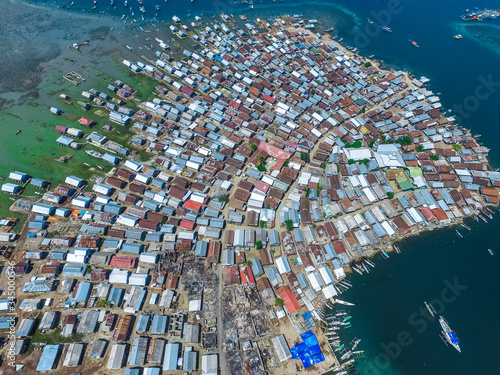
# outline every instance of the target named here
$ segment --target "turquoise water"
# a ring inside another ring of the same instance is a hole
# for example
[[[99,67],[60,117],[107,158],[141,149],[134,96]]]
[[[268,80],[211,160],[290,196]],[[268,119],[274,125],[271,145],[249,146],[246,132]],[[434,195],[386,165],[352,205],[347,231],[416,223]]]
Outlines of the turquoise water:
[[[497,318],[500,293],[497,277],[500,253],[496,233],[499,218],[486,223],[467,223],[473,228],[471,232],[460,229],[466,238],[459,240],[453,229],[440,230],[407,240],[399,245],[403,254],[393,254],[390,259],[376,258],[376,268],[368,276],[355,274],[349,278],[354,287],[340,298],[356,303],[356,307],[347,309],[352,316],[353,328],[342,333],[346,343],[356,336],[362,339],[359,349],[365,350],[367,358],[358,364],[359,373],[367,375],[390,374],[412,375],[471,374],[500,374],[496,360],[500,350],[500,324]],[[391,67],[406,68],[417,74],[431,78],[431,89],[440,95],[443,105],[459,115],[459,123],[482,135],[480,139],[491,150],[490,159],[494,168],[500,167],[500,123],[497,110],[500,97],[500,20],[471,23],[463,23],[459,17],[465,9],[475,7],[499,8],[499,1],[487,0],[477,3],[450,0],[434,1],[371,1],[367,0],[326,2],[308,1],[285,2],[255,1],[254,10],[246,4],[218,1],[169,0],[168,5],[162,1],[144,0],[147,20],[155,16],[154,5],[161,5],[157,19],[170,21],[174,14],[184,19],[198,14],[208,16],[222,12],[247,14],[249,18],[301,13],[308,18],[317,18],[327,27],[334,26],[334,33],[344,38],[343,42],[359,49],[362,54],[382,60]],[[439,338],[439,323],[426,317],[423,301],[433,302],[437,309],[442,306],[442,312],[461,340],[462,354],[447,346]],[[108,1],[98,0],[99,6],[94,12],[109,12],[118,17],[127,12],[121,0],[117,0],[117,10],[110,9]],[[71,1],[45,2],[45,6],[69,5]],[[377,24],[386,24],[392,28],[392,33],[382,32]],[[138,15],[138,2],[128,1]],[[366,18],[372,19],[377,27],[370,28]],[[460,32],[464,39],[456,40],[451,37]],[[409,41],[414,40],[421,46],[417,50]],[[487,252],[488,247],[497,253],[493,258]],[[93,6],[90,0],[85,2],[87,11]],[[449,290],[454,283],[455,292]]]

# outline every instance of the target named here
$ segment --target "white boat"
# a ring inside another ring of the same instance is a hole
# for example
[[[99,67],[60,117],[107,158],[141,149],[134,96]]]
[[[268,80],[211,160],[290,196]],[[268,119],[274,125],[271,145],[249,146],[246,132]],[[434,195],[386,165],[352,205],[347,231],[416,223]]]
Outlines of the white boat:
[[[176,16],[173,16],[172,19],[174,22],[180,22],[180,18]]]
[[[491,253],[489,254],[493,256],[494,254],[493,250],[489,249],[488,248],[488,252]]]
[[[355,304],[348,302],[337,299],[335,299],[335,302],[341,304],[351,306],[355,306]]]

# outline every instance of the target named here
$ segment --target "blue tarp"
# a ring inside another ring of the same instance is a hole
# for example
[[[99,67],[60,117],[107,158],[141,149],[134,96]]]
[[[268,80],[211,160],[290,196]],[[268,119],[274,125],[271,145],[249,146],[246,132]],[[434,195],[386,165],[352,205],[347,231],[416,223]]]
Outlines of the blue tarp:
[[[298,343],[290,349],[291,355],[292,353],[292,358],[301,360],[304,367],[305,368],[309,367],[317,363],[324,361],[325,359],[322,353],[317,339],[315,335],[309,330],[302,334],[301,333],[301,337],[304,341],[302,343]]]
[[[302,313],[302,317],[304,320],[305,322],[308,318],[309,320],[312,316],[312,313],[309,311],[305,312],[303,315]]]

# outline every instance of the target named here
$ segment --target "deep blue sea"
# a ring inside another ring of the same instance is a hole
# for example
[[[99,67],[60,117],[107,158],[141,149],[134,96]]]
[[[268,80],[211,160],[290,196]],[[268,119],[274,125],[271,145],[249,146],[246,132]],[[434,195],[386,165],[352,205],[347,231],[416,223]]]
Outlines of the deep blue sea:
[[[473,228],[470,232],[460,228],[464,238],[459,240],[454,229],[438,230],[400,243],[402,254],[392,254],[390,259],[376,258],[376,267],[370,274],[362,276],[355,274],[348,278],[354,287],[340,297],[357,305],[347,310],[352,316],[353,328],[342,333],[345,342],[357,337],[362,339],[359,348],[365,350],[366,359],[359,361],[358,372],[365,375],[392,374],[410,375],[477,374],[481,375],[500,374],[500,367],[496,361],[500,352],[500,292],[498,276],[500,249],[497,231],[500,218],[485,223],[467,222]],[[170,21],[174,14],[183,19],[197,15],[209,16],[223,12],[235,14],[244,13],[250,18],[300,14],[307,18],[317,18],[327,27],[334,27],[334,33],[343,38],[343,43],[358,48],[360,53],[383,61],[391,67],[410,70],[417,76],[424,75],[431,79],[431,89],[440,96],[444,107],[459,118],[460,124],[473,130],[473,134],[481,134],[480,140],[491,149],[490,158],[493,168],[500,168],[500,121],[498,115],[500,100],[500,20],[464,23],[460,18],[466,9],[477,7],[494,9],[500,7],[500,1],[486,0],[479,2],[459,0],[399,0],[317,1],[255,1],[253,10],[246,4],[223,1],[183,0],[144,0],[146,18]],[[461,341],[462,354],[444,344],[439,336],[439,322],[429,321],[423,309],[423,301],[434,302],[437,310],[445,316]],[[117,9],[110,9],[109,1],[99,0],[97,11],[109,12],[118,17],[125,13],[130,14],[121,0],[116,1]],[[74,11],[89,10],[93,5],[91,0],[75,0]],[[132,0],[127,2],[138,15],[139,2]],[[44,5],[69,5],[71,1],[48,2]],[[393,33],[381,31],[380,24],[392,27]],[[452,39],[454,34],[463,34],[463,40]],[[492,258],[487,251],[488,247],[497,252]],[[421,48],[416,48],[410,43],[414,39]],[[367,17],[375,22],[369,25]],[[161,5],[157,12],[154,5]]]

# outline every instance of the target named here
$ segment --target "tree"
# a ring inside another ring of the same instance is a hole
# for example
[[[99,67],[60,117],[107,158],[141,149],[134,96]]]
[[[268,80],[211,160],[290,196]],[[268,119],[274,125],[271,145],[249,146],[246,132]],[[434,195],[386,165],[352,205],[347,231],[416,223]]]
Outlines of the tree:
[[[265,157],[262,155],[260,155],[259,158],[259,165],[264,165],[265,161]]]
[[[397,139],[397,143],[398,143],[402,146],[409,145],[413,143],[413,139],[406,135]]]
[[[310,189],[309,187],[306,187],[305,190],[306,195],[309,195]]]
[[[288,230],[289,231],[293,230],[293,221],[289,219],[290,220],[286,220],[285,222],[287,231]]]
[[[263,165],[258,165],[257,168],[259,171],[266,171],[266,167]]]
[[[452,146],[453,150],[458,152],[459,150],[460,152],[461,146],[458,144],[453,144]]]
[[[320,194],[323,188],[321,184],[319,183],[318,182],[317,189],[318,194]]]
[[[283,164],[285,167],[289,167],[288,166],[290,162],[290,160],[288,159],[286,159]]]
[[[352,147],[356,148],[360,148],[362,144],[361,145],[361,141],[357,140],[352,144]]]
[[[219,201],[220,202],[226,202],[226,204],[229,200],[229,199],[228,195],[221,195],[221,197],[220,195],[218,199]]]
[[[265,228],[266,226],[266,222],[262,220],[260,220],[259,224],[260,228]]]
[[[355,162],[355,160],[353,159],[348,159],[348,164],[354,164]]]
[[[423,152],[423,150],[424,150],[422,145],[418,145],[416,148],[416,151],[419,152]]]
[[[366,158],[362,160],[361,163],[367,165],[367,167],[370,161],[368,158]]]
[[[311,161],[310,160],[310,155],[307,153],[302,152],[300,155],[301,160],[307,162]]]
[[[250,150],[255,151],[256,151],[257,147],[258,146],[254,143],[253,143],[249,145]]]
[[[393,199],[394,197],[394,193],[390,192],[387,192],[386,194],[389,199]]]
[[[251,267],[252,265],[252,261],[250,260],[246,260],[248,261],[244,262],[244,266],[247,267]]]
[[[439,159],[440,157],[440,155],[438,154],[432,154],[430,157],[431,160],[435,161]]]
[[[256,241],[255,244],[256,249],[261,249],[262,247],[262,242],[260,241]]]
[[[371,62],[367,61],[369,62],[367,62],[363,65],[368,68],[369,67],[372,65]]]
[[[276,306],[278,306],[283,307],[284,305],[284,300],[280,298],[276,298],[275,301]]]
[[[376,140],[373,140],[369,142],[369,147],[372,148],[374,147],[375,141]]]

